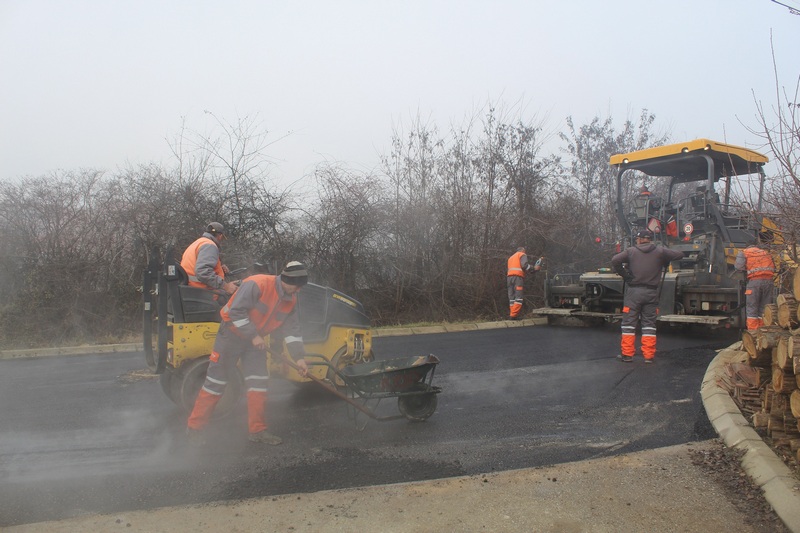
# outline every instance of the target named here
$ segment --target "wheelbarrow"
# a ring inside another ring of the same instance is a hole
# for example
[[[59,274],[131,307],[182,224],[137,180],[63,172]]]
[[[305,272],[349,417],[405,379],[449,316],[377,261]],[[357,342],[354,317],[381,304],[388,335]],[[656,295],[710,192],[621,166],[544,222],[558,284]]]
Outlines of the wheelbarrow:
[[[443,389],[431,384],[439,359],[433,355],[397,358],[350,365],[338,370],[319,354],[306,354],[306,360],[309,365],[324,365],[331,369],[345,385],[339,389],[329,381],[320,379],[308,373],[307,377],[347,403],[357,411],[376,421],[385,421],[403,418],[416,422],[423,421],[430,417],[435,412],[438,403],[437,396]],[[399,415],[378,416],[373,409],[366,405],[369,400],[376,400],[375,409],[382,399],[397,397]],[[297,370],[297,365],[287,358],[286,363]],[[359,426],[356,411],[353,416],[360,430],[367,424]],[[314,360],[320,358],[319,362]]]

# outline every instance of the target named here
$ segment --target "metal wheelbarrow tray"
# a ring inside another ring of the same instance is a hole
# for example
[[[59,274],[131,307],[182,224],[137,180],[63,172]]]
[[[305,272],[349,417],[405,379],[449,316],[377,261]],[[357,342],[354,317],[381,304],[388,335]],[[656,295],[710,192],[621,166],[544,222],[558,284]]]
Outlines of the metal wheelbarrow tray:
[[[397,397],[400,416],[379,417],[366,413],[373,418],[379,420],[389,420],[404,417],[412,421],[424,421],[434,413],[438,405],[437,394],[441,392],[441,388],[432,385],[433,376],[439,360],[435,355],[426,355],[375,361],[347,366],[337,373],[344,382],[351,396],[366,400]]]
[[[424,421],[434,413],[438,404],[437,396],[443,389],[431,384],[439,359],[433,355],[397,358],[350,365],[338,370],[328,362],[323,360],[309,364],[327,366],[338,376],[345,385],[343,391],[338,389],[328,380],[322,380],[310,374],[309,378],[351,405],[354,409],[375,420],[382,421],[404,418],[413,421]],[[400,415],[380,416],[364,404],[370,400],[379,400],[397,397]],[[358,413],[353,413],[354,420]]]
[[[375,397],[380,395],[389,396],[416,395],[427,393],[432,388],[431,383],[436,366],[440,360],[432,354],[427,356],[409,357],[375,361],[347,366],[338,373],[348,387],[358,392],[363,396],[369,395]]]

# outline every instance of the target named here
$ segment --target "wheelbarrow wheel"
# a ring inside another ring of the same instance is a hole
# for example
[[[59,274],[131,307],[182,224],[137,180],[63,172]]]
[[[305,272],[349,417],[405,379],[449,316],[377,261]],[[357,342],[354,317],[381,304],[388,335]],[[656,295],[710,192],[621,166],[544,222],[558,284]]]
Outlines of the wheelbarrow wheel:
[[[438,403],[437,393],[429,392],[425,393],[403,395],[398,397],[398,408],[401,414],[409,420],[416,422],[424,421],[432,415],[436,410]],[[422,385],[421,390],[430,390],[426,385]]]
[[[205,380],[209,362],[209,356],[204,356],[183,364],[177,374],[172,377],[173,385],[172,390],[177,390],[177,404],[187,412],[192,412],[196,398]],[[234,410],[243,394],[244,388],[244,379],[238,367],[228,378],[228,382],[224,393],[215,407],[213,418],[221,418],[228,415]]]

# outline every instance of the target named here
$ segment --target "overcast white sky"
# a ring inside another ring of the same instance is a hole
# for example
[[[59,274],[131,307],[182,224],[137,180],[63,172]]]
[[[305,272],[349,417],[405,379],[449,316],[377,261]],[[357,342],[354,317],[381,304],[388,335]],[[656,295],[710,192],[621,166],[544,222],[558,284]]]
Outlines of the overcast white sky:
[[[704,137],[752,147],[760,141],[740,124],[756,125],[753,93],[770,104],[776,97],[770,45],[771,31],[782,83],[793,90],[800,71],[800,16],[769,0],[579,0],[394,1],[144,0],[0,0],[0,179],[43,174],[56,169],[100,168],[112,171],[125,165],[152,162],[170,165],[169,139],[179,132],[183,116],[194,131],[208,131],[207,109],[228,122],[256,115],[273,140],[290,134],[270,147],[276,182],[288,183],[299,179],[321,161],[340,161],[361,171],[376,168],[380,155],[388,150],[393,129],[418,116],[446,131],[451,123],[460,124],[489,102],[520,111],[523,118],[545,119],[549,130],[563,131],[567,115],[580,125],[597,116],[611,116],[617,126],[646,107],[657,115],[657,125],[671,130],[674,141]],[[781,1],[800,10],[800,0]]]

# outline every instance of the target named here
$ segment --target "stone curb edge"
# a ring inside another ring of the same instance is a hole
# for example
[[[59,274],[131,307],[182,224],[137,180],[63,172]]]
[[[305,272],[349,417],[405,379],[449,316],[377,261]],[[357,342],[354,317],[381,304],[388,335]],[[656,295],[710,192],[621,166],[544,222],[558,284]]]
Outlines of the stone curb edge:
[[[738,342],[720,351],[708,367],[701,386],[701,397],[708,417],[716,431],[727,447],[745,450],[742,465],[745,471],[762,490],[766,499],[787,527],[794,533],[800,533],[800,484],[790,469],[763,441],[761,437],[742,414],[728,392],[717,383],[717,379],[724,374],[724,366],[729,363],[746,361],[747,353],[740,350],[742,342]]]
[[[384,337],[419,334],[446,333],[481,330],[529,326],[542,325],[547,325],[547,317],[532,318],[517,320],[506,320],[490,322],[474,323],[467,323],[440,325],[424,326],[398,327],[385,327],[372,330],[372,337]]]
[[[513,321],[509,320],[491,322],[407,327],[392,327],[372,329],[372,337],[384,337],[419,334],[445,333],[540,325],[547,324],[547,318],[532,318]],[[123,344],[95,345],[49,348],[10,350],[0,351],[0,359],[11,359],[83,354],[120,353],[143,351],[143,343],[125,343]]]
[[[126,343],[124,344],[93,345],[45,348],[10,350],[0,351],[0,360],[5,359],[11,359],[32,358],[65,355],[92,354],[123,353],[137,351],[143,351],[143,343]]]

